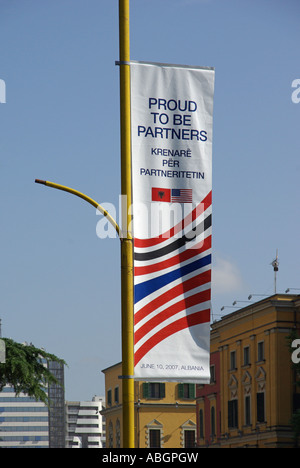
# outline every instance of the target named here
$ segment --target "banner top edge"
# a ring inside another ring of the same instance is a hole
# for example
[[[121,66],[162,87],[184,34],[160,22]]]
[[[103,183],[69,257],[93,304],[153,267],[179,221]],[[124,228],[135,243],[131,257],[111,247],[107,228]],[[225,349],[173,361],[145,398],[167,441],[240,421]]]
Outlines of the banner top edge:
[[[213,71],[215,70],[215,67],[203,66],[186,65],[182,64],[175,64],[167,63],[153,62],[139,61],[132,60],[128,61],[116,61],[115,64],[118,65],[145,65],[161,67],[171,67],[178,68],[195,69],[199,69]]]

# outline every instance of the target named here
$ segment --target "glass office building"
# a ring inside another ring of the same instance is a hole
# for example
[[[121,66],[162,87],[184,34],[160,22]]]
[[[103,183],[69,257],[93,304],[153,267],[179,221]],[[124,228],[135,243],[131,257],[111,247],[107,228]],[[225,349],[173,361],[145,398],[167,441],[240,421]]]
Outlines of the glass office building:
[[[64,448],[65,444],[64,423],[65,425],[64,408],[64,392],[63,387],[55,385],[48,389],[51,402],[49,409],[44,403],[39,402],[25,394],[21,394],[17,395],[12,387],[6,386],[0,393],[0,448]],[[62,384],[64,372],[63,366],[57,366],[56,362],[48,365]]]
[[[36,447],[45,448],[49,448],[49,412],[47,407],[41,402],[37,402],[32,398],[24,394],[16,395],[13,388],[9,387],[5,387],[0,394],[0,448],[31,448]]]

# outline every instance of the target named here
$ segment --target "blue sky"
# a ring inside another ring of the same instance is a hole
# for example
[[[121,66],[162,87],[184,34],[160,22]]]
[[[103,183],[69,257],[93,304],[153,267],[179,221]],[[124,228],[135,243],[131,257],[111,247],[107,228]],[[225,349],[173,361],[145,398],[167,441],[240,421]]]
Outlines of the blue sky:
[[[21,342],[31,342],[65,359],[69,366],[66,370],[66,399],[83,400],[104,393],[104,377],[100,370],[121,360],[120,314],[120,253],[118,239],[101,239],[95,234],[99,217],[91,206],[71,195],[35,184],[35,177],[70,186],[87,194],[101,203],[118,204],[120,188],[119,100],[118,37],[118,0],[0,0],[0,79],[6,83],[6,102],[0,104],[0,151],[1,277],[0,316],[2,320],[2,334]],[[213,146],[213,315],[218,319],[222,305],[231,306],[234,300],[246,301],[249,294],[274,294],[274,278],[271,263],[278,251],[280,264],[277,279],[277,292],[284,292],[286,288],[300,288],[299,261],[299,181],[300,171],[299,148],[300,105],[292,102],[292,81],[300,77],[299,29],[300,3],[296,0],[130,0],[131,59],[215,67],[214,133]],[[225,308],[226,313],[235,309]]]

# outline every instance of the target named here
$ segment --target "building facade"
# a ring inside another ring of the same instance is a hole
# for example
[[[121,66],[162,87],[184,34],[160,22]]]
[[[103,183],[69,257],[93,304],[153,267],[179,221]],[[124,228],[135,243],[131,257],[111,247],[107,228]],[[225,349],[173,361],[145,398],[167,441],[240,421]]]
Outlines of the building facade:
[[[21,394],[17,396],[13,388],[7,385],[0,393],[0,448],[49,448],[49,412],[47,407],[42,402],[36,402],[33,398],[29,397],[25,394]]]
[[[58,362],[53,361],[48,363],[48,367],[50,371],[56,378],[60,385],[50,385],[48,391],[49,403],[49,448],[65,448],[65,405],[64,376],[64,366]]]
[[[92,401],[66,401],[66,448],[105,448],[105,418],[100,414],[104,407],[104,397],[94,396]]]
[[[17,396],[12,386],[6,386],[0,393],[0,448],[65,448],[65,443],[64,396],[63,383],[64,369],[63,365],[54,363],[49,363],[49,368],[57,377],[61,385],[51,385],[48,390],[48,395],[51,400],[49,408],[43,403],[25,394],[21,393]]]
[[[186,383],[173,383],[143,382],[135,381],[134,387],[135,393],[135,448],[186,448],[195,447],[196,440],[195,385]],[[118,379],[122,372],[122,367],[120,363],[101,371],[105,374],[106,408],[102,413],[106,419],[106,448],[122,448],[122,379]]]
[[[211,380],[210,384],[198,386],[196,391],[197,399],[197,446],[201,442],[207,444],[207,440],[213,443],[220,438],[221,416],[220,409],[220,365],[219,352],[212,352],[210,356],[210,366]]]
[[[210,384],[197,387],[197,446],[229,448],[240,447],[279,448],[294,447],[294,437],[290,424],[292,415],[299,406],[299,387],[296,383],[298,377],[292,368],[291,353],[288,343],[291,332],[300,328],[300,296],[282,295],[277,294],[225,316],[211,326],[211,360],[212,380]]]

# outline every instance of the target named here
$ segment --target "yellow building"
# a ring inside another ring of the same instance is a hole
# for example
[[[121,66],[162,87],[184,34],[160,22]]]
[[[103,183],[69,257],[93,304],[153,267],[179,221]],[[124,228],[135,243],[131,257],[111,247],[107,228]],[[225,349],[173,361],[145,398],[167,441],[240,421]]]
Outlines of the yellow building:
[[[287,342],[292,330],[297,330],[299,336],[300,322],[300,295],[276,294],[225,316],[211,326],[211,352],[214,377],[211,384],[197,387],[197,413],[198,423],[197,445],[201,447],[216,447],[227,448],[242,447],[279,448],[294,447],[294,439],[291,427],[291,418],[296,409],[300,408],[300,387],[296,385],[297,375],[293,369],[291,352]]]
[[[196,419],[195,388],[194,384],[167,382],[169,383],[143,382],[135,381],[135,448],[180,448],[195,447],[196,439]],[[122,373],[122,367],[119,363],[101,371],[105,374],[106,409],[102,413],[106,419],[106,448],[122,448],[122,381],[119,377]]]

